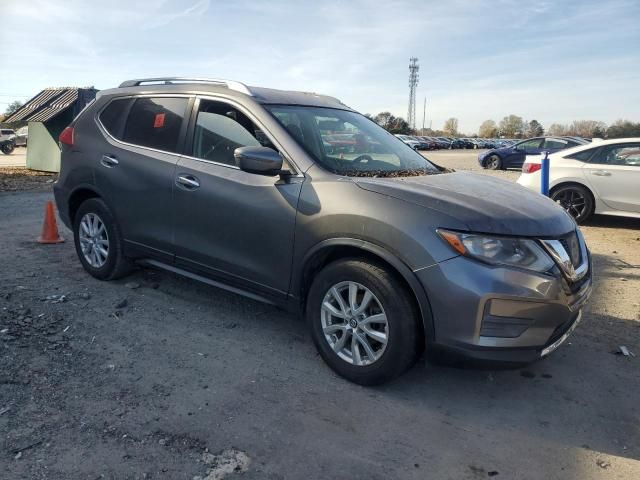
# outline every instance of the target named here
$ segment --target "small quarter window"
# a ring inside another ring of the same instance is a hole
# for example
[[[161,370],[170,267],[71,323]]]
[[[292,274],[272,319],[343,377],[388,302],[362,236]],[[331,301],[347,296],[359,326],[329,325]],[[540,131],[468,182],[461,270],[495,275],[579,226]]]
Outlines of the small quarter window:
[[[590,149],[584,150],[574,154],[568,156],[567,158],[575,159],[584,162],[588,162],[591,157],[596,149],[591,148],[593,149]]]
[[[135,100],[127,119],[122,140],[131,144],[148,147],[168,152],[176,153],[181,129],[188,101],[188,98],[148,98],[144,97]]]

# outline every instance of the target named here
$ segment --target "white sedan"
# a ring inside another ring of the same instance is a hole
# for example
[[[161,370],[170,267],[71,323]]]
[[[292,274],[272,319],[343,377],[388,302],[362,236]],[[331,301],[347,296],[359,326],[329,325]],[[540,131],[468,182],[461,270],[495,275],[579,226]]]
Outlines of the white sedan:
[[[586,221],[593,213],[640,218],[640,138],[628,138],[595,142],[566,150],[550,155],[550,170],[549,179],[550,197],[558,203],[580,223]],[[518,180],[519,184],[533,190],[540,191],[541,175],[541,156],[528,156],[522,168],[522,173]]]

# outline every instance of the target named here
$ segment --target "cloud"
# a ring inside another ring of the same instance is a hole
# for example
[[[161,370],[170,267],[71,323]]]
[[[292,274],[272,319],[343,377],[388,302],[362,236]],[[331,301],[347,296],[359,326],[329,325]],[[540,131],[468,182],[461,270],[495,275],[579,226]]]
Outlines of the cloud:
[[[199,16],[204,14],[209,10],[210,4],[210,0],[200,0],[186,8],[181,8],[175,11],[166,13],[159,13],[146,19],[143,25],[145,29],[150,29],[162,27],[172,23],[176,20]]]
[[[371,114],[386,110],[406,116],[408,93],[408,57],[418,56],[421,70],[417,94],[419,106],[427,96],[427,114],[438,127],[450,116],[458,116],[462,130],[471,132],[486,118],[498,119],[510,113],[545,121],[563,121],[579,115],[611,121],[620,116],[639,117],[630,107],[640,104],[638,87],[640,31],[636,26],[640,5],[636,0],[568,0],[563,2],[506,0],[451,0],[447,2],[398,0],[382,2],[367,0],[313,2],[305,0],[236,1],[179,0],[87,2],[83,0],[1,0],[3,4],[0,62],[12,67],[0,77],[0,91],[33,94],[46,85],[92,84],[105,89],[128,78],[163,75],[194,75],[237,79],[254,85],[321,92],[336,96],[352,107]]]

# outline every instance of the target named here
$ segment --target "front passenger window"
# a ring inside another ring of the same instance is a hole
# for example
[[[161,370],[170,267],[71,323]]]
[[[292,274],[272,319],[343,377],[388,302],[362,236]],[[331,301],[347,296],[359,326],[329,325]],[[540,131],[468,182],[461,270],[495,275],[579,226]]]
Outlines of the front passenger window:
[[[235,165],[234,150],[239,147],[248,146],[266,146],[274,148],[266,136],[248,117],[238,110],[226,104],[220,102],[202,101],[197,117],[194,135],[193,150],[192,156],[197,158],[227,165]]]

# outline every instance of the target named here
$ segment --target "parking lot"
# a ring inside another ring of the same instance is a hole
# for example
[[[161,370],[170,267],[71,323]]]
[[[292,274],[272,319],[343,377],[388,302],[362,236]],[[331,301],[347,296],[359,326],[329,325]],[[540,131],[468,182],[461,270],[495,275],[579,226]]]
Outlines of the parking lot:
[[[22,167],[26,166],[26,148],[22,147],[16,147],[12,153],[8,155],[0,153],[0,168],[5,167]]]
[[[227,479],[392,479],[396,478],[627,479],[640,477],[640,265],[640,220],[597,217],[582,229],[593,255],[596,288],[580,325],[564,345],[550,357],[524,368],[506,369],[473,365],[432,364],[423,360],[399,380],[381,387],[366,388],[351,384],[332,373],[317,354],[302,322],[275,308],[170,274],[142,268],[126,279],[104,284],[85,273],[76,257],[70,231],[61,228],[67,243],[41,246],[33,241],[40,231],[45,202],[53,197],[47,184],[37,190],[0,193],[0,349],[0,468],[8,478],[84,479],[109,478],[220,478],[217,473],[231,465]],[[477,151],[437,151],[424,154],[444,167],[494,175],[516,181],[519,172],[482,172],[476,161]],[[619,355],[621,344],[639,356]]]

